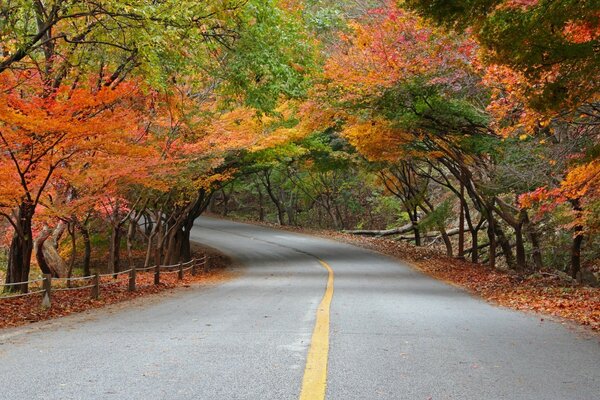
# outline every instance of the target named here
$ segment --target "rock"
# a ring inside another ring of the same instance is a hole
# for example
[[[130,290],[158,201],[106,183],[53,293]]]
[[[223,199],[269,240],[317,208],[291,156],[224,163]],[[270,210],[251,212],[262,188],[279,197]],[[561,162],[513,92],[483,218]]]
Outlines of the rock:
[[[595,273],[586,269],[582,269],[578,275],[578,281],[585,285],[593,287],[600,287],[600,280],[596,275]]]

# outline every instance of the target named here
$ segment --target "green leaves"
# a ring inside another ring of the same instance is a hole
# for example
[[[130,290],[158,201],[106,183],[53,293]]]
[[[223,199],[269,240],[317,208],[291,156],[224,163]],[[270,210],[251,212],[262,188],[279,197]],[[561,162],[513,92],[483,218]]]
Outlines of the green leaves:
[[[309,73],[314,66],[313,43],[304,29],[300,20],[278,8],[274,0],[249,2],[242,13],[239,36],[227,53],[217,72],[225,79],[224,89],[226,94],[233,95],[239,93],[247,105],[266,112],[272,111],[282,97],[299,98],[305,94],[309,84]]]
[[[432,1],[418,0],[408,0],[408,5],[438,23],[447,27],[463,29],[471,28],[486,51],[486,58],[491,63],[506,65],[526,75],[530,88],[528,95],[530,105],[541,111],[554,111],[567,106],[576,107],[590,100],[598,90],[597,74],[600,67],[600,60],[597,54],[600,17],[597,0],[536,0],[517,2],[494,0],[465,0],[461,1],[439,0]]]

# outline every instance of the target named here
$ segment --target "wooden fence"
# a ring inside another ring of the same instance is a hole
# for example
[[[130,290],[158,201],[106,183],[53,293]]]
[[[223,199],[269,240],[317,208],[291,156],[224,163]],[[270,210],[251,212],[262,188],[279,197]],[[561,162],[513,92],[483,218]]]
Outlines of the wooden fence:
[[[21,282],[6,284],[0,284],[0,287],[20,286],[26,284],[30,287],[33,285],[34,289],[24,293],[10,294],[3,296],[0,295],[0,301],[15,298],[40,294],[42,295],[41,303],[43,307],[51,307],[52,294],[56,292],[82,290],[89,289],[91,299],[99,299],[102,290],[122,284],[123,280],[117,279],[121,276],[128,275],[127,284],[128,291],[136,291],[136,277],[138,272],[153,272],[154,276],[154,285],[160,284],[161,278],[161,274],[177,274],[178,280],[183,280],[187,271],[193,276],[197,275],[198,271],[207,272],[209,268],[207,255],[203,255],[201,258],[192,260],[187,262],[170,265],[159,265],[142,268],[133,268],[115,273],[102,274],[96,273],[90,276],[66,278],[54,278],[50,275],[46,275],[42,278]],[[107,281],[103,281],[103,278],[112,278]]]

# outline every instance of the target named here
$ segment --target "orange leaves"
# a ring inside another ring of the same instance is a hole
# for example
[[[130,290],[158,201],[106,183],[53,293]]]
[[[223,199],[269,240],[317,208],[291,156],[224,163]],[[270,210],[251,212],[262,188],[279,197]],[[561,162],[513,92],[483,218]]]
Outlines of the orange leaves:
[[[326,65],[325,77],[331,80],[331,84],[344,92],[343,100],[352,100],[363,96],[378,94],[382,89],[391,87],[402,81],[410,80],[416,76],[426,76],[430,79],[455,80],[458,69],[451,73],[446,73],[457,66],[468,67],[474,55],[475,43],[467,39],[456,40],[423,23],[420,18],[396,6],[394,2],[390,2],[385,8],[376,10],[371,13],[371,19],[364,23],[351,23],[352,35],[341,35],[342,43]]]
[[[7,72],[0,75],[0,135],[0,152],[8,156],[0,158],[0,211],[7,212],[24,202],[36,207],[37,219],[69,218],[93,210],[105,196],[117,196],[118,192],[134,186],[165,190],[165,182],[159,174],[167,168],[154,140],[149,136],[142,119],[145,100],[135,82],[123,82],[114,88],[100,87],[82,84],[77,87],[63,86],[54,92],[48,92],[39,78],[34,75],[19,83],[18,89],[11,89],[15,76]]]
[[[538,207],[538,217],[553,211],[559,206],[568,202],[577,202],[577,209],[568,209],[569,216],[567,224],[563,224],[563,228],[570,230],[577,228],[578,232],[582,230],[588,233],[596,232],[600,228],[597,224],[597,215],[586,207],[600,200],[600,160],[591,161],[571,168],[559,186],[553,189],[543,187],[519,196],[519,205],[524,208]]]
[[[399,157],[399,149],[404,144],[410,142],[412,136],[400,130],[394,128],[385,120],[378,119],[364,122],[358,120],[348,121],[342,132],[349,142],[368,158],[374,161],[397,161]]]
[[[552,201],[559,204],[569,200],[575,200],[587,197],[598,199],[600,196],[600,160],[593,160],[593,161],[574,167],[568,172],[566,177],[561,183],[560,187],[550,190],[543,188],[539,188],[533,191],[520,196],[519,200],[521,207],[530,207],[537,203],[548,201]]]
[[[570,42],[579,44],[583,43],[590,42],[599,38],[600,36],[600,26],[594,24],[590,21],[569,21],[565,26],[563,30],[564,35],[566,40]],[[596,14],[596,21],[600,16],[600,12]]]
[[[570,170],[561,185],[561,191],[566,197],[574,199],[584,197],[593,197],[599,200],[600,196],[600,160],[594,160],[590,162],[576,167]]]
[[[26,196],[33,203],[46,188],[53,176],[70,177],[74,169],[89,170],[90,163],[112,153],[129,151],[136,135],[138,118],[132,107],[138,93],[134,84],[124,84],[116,89],[103,88],[94,91],[87,87],[75,88],[63,87],[53,93],[48,93],[38,77],[34,76],[19,84],[18,89],[13,89],[17,77],[7,72],[0,76],[0,152],[7,155],[0,160],[0,191],[2,204],[17,204]]]

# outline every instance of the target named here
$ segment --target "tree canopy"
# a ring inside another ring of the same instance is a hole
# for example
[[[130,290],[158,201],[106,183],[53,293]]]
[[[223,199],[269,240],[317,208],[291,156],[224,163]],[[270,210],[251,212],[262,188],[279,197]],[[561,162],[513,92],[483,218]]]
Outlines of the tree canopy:
[[[503,0],[320,1],[316,0],[138,1],[7,0],[0,7],[0,217],[8,230],[3,242],[9,249],[6,282],[24,282],[31,273],[31,259],[42,272],[62,276],[67,272],[48,255],[62,245],[48,243],[51,230],[59,240],[64,225],[86,237],[103,234],[109,243],[108,271],[121,269],[121,242],[125,235],[129,262],[135,235],[144,236],[145,265],[177,262],[190,258],[190,234],[194,219],[206,210],[296,225],[313,225],[336,229],[391,232],[417,245],[442,243],[447,254],[521,271],[550,267],[570,272],[575,279],[597,264],[600,223],[598,47],[600,12],[595,1]],[[552,253],[559,247],[568,258]]]

